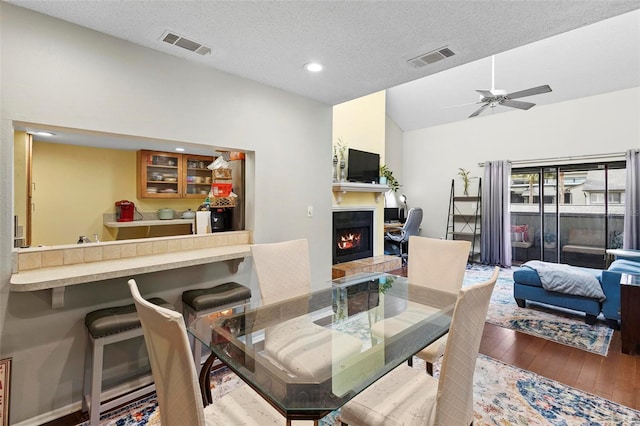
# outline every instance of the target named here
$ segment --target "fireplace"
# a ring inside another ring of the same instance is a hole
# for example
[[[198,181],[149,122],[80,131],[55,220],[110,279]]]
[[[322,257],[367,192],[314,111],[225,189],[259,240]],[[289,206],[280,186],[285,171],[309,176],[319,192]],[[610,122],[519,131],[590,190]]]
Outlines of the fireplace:
[[[333,237],[332,260],[334,264],[365,258],[373,256],[373,211],[333,211]]]

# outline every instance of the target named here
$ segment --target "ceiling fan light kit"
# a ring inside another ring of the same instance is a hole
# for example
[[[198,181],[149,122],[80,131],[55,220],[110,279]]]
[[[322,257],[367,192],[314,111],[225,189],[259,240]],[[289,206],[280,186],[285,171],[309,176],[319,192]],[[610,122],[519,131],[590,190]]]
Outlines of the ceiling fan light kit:
[[[549,85],[543,85],[510,93],[500,89],[495,89],[494,78],[495,80],[495,59],[492,55],[492,88],[489,90],[476,90],[481,96],[479,103],[483,104],[467,118],[472,118],[477,116],[481,113],[488,107],[493,108],[500,105],[523,110],[527,110],[535,106],[535,103],[513,100],[515,99],[539,94],[551,92],[552,90]]]

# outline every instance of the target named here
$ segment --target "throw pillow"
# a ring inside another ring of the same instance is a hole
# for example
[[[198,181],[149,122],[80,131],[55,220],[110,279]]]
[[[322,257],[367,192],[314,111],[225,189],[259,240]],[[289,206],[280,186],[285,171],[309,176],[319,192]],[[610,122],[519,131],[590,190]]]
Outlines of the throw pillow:
[[[529,240],[529,226],[527,225],[512,225],[511,228],[511,235],[512,241],[519,241],[528,242]],[[521,237],[517,235],[520,233]]]

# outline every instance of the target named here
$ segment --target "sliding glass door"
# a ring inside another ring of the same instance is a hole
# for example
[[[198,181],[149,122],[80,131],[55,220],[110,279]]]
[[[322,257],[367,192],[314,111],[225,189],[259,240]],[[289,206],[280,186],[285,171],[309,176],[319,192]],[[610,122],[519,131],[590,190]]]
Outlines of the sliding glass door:
[[[617,162],[520,168],[513,168],[511,178],[511,236],[514,265],[535,259],[601,269],[607,266],[606,248],[621,248],[623,230],[625,173],[624,162]]]

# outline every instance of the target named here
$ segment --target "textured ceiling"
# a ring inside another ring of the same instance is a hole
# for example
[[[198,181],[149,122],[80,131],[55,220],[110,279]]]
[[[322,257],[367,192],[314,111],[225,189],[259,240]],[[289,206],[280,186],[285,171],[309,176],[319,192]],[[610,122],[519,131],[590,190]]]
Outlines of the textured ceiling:
[[[546,58],[535,57],[530,49],[524,56],[513,55],[517,48],[541,40],[543,48],[547,38],[640,8],[640,0],[436,1],[249,1],[32,1],[10,0],[8,2],[133,42],[138,44],[332,105],[389,88],[388,112],[404,131],[466,118],[476,107],[447,108],[444,114],[441,107],[477,101],[474,89],[490,89],[491,75],[490,56],[496,53],[496,87],[512,91],[540,84],[550,84],[555,92],[533,98],[552,100],[575,75],[556,79],[555,74],[566,74],[565,61],[581,65],[590,92],[600,91],[589,68],[600,61],[599,53],[582,46],[566,46],[550,55]],[[606,41],[597,44],[620,53],[626,50],[637,82],[640,20],[637,13],[626,21],[627,26],[635,24],[635,33],[608,34],[616,44],[612,46]],[[212,47],[211,55],[201,56],[162,42],[160,38],[166,29]],[[413,68],[406,60],[446,45],[455,52],[455,56],[422,68]],[[324,63],[326,70],[318,74],[309,74],[301,67],[312,59]],[[419,79],[433,74],[433,85]]]

